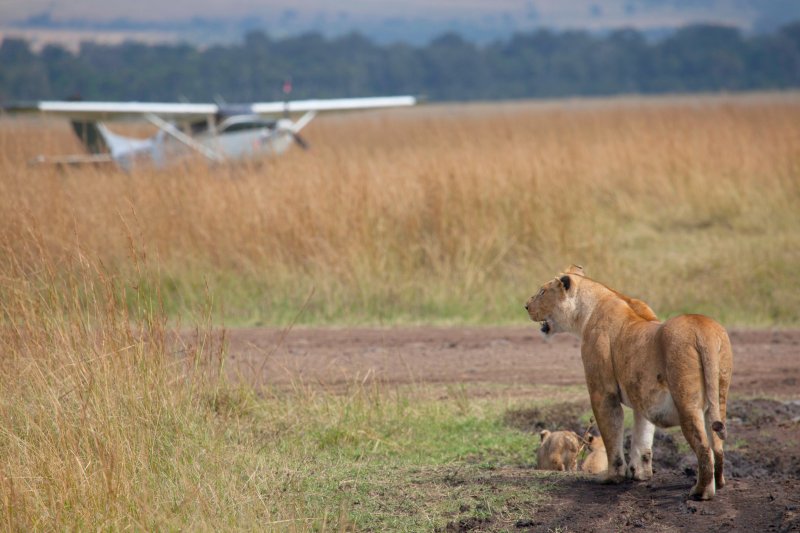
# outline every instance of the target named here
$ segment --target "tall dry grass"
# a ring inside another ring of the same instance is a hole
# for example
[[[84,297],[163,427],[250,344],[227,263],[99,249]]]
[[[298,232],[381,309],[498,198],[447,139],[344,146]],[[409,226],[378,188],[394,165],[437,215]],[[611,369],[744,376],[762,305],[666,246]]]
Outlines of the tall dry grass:
[[[65,125],[6,122],[0,132],[0,209],[0,237],[13,250],[25,244],[32,227],[41,234],[43,252],[56,262],[77,245],[112,271],[139,281],[142,291],[162,291],[170,315],[190,308],[210,294],[217,313],[237,323],[289,322],[311,293],[302,321],[333,323],[423,322],[427,321],[488,322],[524,320],[520,304],[536,286],[570,263],[582,263],[592,276],[647,300],[663,315],[695,310],[738,324],[796,324],[800,321],[797,265],[800,259],[800,101],[796,94],[668,99],[629,99],[576,102],[427,106],[410,110],[322,117],[307,130],[314,149],[307,153],[296,150],[274,160],[212,168],[199,161],[164,171],[140,170],[131,174],[99,169],[32,169],[22,163],[37,152],[62,153],[74,144]],[[131,246],[141,252],[144,275],[132,269]]]
[[[28,233],[28,246],[0,247],[0,495],[0,528],[6,531],[111,529],[209,528],[222,527],[232,519],[254,523],[254,511],[227,508],[242,497],[244,489],[235,477],[220,474],[235,466],[216,437],[212,405],[217,393],[232,390],[214,378],[213,368],[221,353],[204,346],[202,330],[191,345],[179,342],[165,329],[165,316],[155,300],[140,300],[139,320],[129,315],[119,280],[75,249],[56,263],[50,260],[38,235]]]
[[[210,168],[198,160],[166,171],[32,168],[24,163],[37,153],[62,153],[79,149],[63,123],[0,121],[0,527],[7,530],[122,529],[314,529],[395,526],[410,495],[418,498],[419,486],[402,487],[386,511],[361,506],[384,481],[386,465],[400,469],[504,450],[496,461],[523,461],[528,440],[496,425],[496,417],[471,417],[469,404],[420,404],[367,389],[335,398],[308,391],[260,398],[219,381],[223,353],[203,342],[212,320],[280,323],[295,320],[319,322],[525,321],[520,305],[533,289],[569,262],[581,262],[594,277],[647,300],[662,314],[691,310],[709,313],[731,324],[798,325],[800,304],[800,102],[795,95],[775,96],[426,107],[407,111],[333,116],[319,120],[306,133],[315,149],[267,161]],[[183,346],[167,325],[170,319],[199,326],[196,343]],[[354,494],[341,490],[343,481],[358,486]],[[442,492],[445,507],[458,500]],[[422,520],[415,510],[403,519]]]
[[[469,471],[477,470],[475,456],[491,464],[527,464],[531,437],[502,423],[501,411],[509,401],[473,402],[458,390],[451,401],[442,401],[441,392],[410,398],[401,392],[358,381],[345,393],[333,394],[297,382],[291,391],[255,390],[233,386],[222,377],[224,351],[206,323],[200,323],[193,335],[168,329],[161,305],[133,288],[139,313],[129,313],[125,282],[82,253],[79,247],[53,264],[36,235],[29,235],[30,248],[3,249],[0,258],[0,529],[4,531],[121,530],[259,531],[410,530],[442,528],[476,493],[463,487],[442,491],[439,481],[440,470],[469,457]],[[486,491],[495,508],[505,511],[506,500],[520,502],[513,485],[502,493]],[[537,502],[542,488],[526,492],[522,502]],[[400,482],[388,482],[386,471],[395,472]]]

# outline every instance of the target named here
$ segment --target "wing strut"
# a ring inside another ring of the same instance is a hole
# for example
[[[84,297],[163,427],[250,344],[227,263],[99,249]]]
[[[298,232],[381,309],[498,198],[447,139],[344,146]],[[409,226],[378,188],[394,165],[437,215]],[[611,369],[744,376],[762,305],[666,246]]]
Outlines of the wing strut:
[[[189,137],[172,124],[162,119],[156,115],[148,113],[145,118],[160,129],[180,142],[204,155],[209,159],[216,162],[221,162],[225,159],[213,150]]]
[[[312,110],[307,112],[299,119],[293,124],[292,129],[294,133],[298,133],[314,119],[317,113],[318,112],[314,110]]]

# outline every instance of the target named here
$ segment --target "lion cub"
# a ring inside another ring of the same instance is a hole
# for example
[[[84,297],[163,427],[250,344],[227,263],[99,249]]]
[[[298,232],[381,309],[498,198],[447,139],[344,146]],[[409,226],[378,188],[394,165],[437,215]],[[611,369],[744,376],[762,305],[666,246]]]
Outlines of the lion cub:
[[[582,464],[581,471],[591,474],[597,474],[605,472],[608,468],[607,453],[602,437],[598,436],[589,435],[586,440],[590,452]]]
[[[577,470],[577,456],[581,446],[579,436],[571,431],[557,431],[551,432],[547,430],[540,431],[541,444],[537,456],[537,468],[540,470],[573,471]]]

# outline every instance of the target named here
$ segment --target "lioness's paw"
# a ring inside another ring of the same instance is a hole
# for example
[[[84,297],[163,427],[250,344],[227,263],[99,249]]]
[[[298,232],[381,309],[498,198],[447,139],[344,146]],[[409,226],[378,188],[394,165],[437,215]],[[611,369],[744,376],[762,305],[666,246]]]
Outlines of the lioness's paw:
[[[629,478],[629,471],[625,462],[622,458],[617,458],[607,470],[605,478],[603,482],[607,484],[617,484],[622,482]]]
[[[615,472],[611,470],[606,471],[605,475],[602,479],[602,483],[607,484],[617,484],[621,483],[626,480],[625,469],[621,472]]]
[[[649,480],[653,477],[653,473],[651,465],[634,464],[630,464],[628,468],[628,476],[635,480],[640,481],[645,481]]]
[[[604,484],[619,484],[625,481],[626,478],[623,476],[607,476],[603,478],[601,482]]]
[[[702,488],[695,484],[689,493],[689,496],[691,499],[704,501],[713,499],[715,495],[715,486],[713,482],[706,487]]]

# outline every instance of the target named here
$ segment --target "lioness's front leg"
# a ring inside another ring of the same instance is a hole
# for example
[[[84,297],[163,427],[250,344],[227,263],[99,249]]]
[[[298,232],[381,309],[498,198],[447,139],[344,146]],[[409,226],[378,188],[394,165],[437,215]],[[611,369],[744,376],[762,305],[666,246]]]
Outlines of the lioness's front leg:
[[[606,455],[608,459],[608,468],[605,479],[605,483],[619,483],[625,480],[627,469],[625,465],[625,455],[622,442],[624,415],[622,411],[622,401],[614,372],[614,366],[611,360],[610,344],[606,335],[600,335],[596,337],[591,336],[583,339],[581,346],[581,359],[583,359],[583,369],[589,391],[589,399],[592,403],[592,411],[600,433],[606,446]]]
[[[623,449],[624,415],[619,396],[615,393],[611,393],[604,391],[590,391],[590,396],[593,412],[602,437],[606,445],[608,468],[605,480],[606,483],[619,483],[623,481],[628,473],[624,456]]]
[[[610,483],[619,483],[625,479],[627,471],[623,447],[624,416],[610,352],[610,344],[607,336],[601,335],[595,338],[584,338],[581,348],[581,353],[589,395],[595,419],[606,447],[608,466],[605,482]]]
[[[632,441],[631,443],[629,473],[636,480],[647,480],[651,479],[653,475],[652,464],[652,444],[654,436],[655,426],[645,418],[644,414],[640,411],[634,410],[634,421]]]

